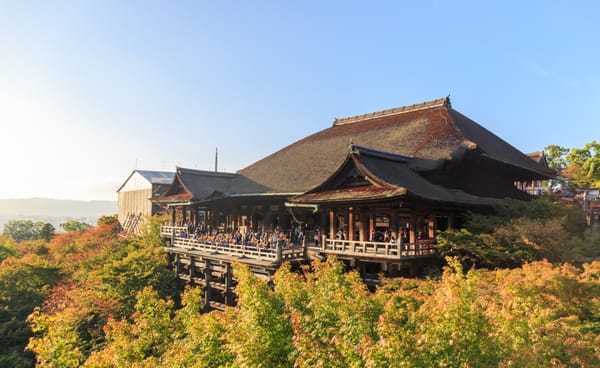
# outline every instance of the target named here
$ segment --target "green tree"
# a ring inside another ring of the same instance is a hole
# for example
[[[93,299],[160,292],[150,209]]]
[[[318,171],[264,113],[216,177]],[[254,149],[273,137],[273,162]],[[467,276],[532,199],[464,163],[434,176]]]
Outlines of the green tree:
[[[595,141],[591,141],[582,148],[573,148],[569,149],[554,145],[547,146],[544,150],[550,167],[554,169],[558,172],[558,176],[554,181],[566,188],[572,190],[576,188],[582,188],[600,187],[600,144]]]
[[[42,229],[44,226],[44,222],[34,222],[30,220],[10,220],[3,228],[3,236],[11,237],[18,242],[26,240],[33,240],[41,238],[40,234]]]
[[[569,164],[564,171],[565,175],[574,182],[577,187],[582,188],[600,187],[600,144],[593,141],[588,143],[581,149],[576,148],[571,149],[567,157]]]
[[[12,238],[4,238],[0,237],[0,263],[5,259],[11,257],[13,257],[17,255],[17,247]]]
[[[545,259],[555,262],[571,262],[580,263],[591,260],[600,250],[596,237],[590,232],[586,231],[586,225],[578,209],[574,207],[568,207],[560,203],[554,203],[545,197],[528,202],[512,200],[507,200],[500,203],[492,214],[469,214],[464,229],[440,232],[436,246],[441,255],[447,257],[458,257],[465,268],[476,267],[494,268],[517,267],[528,262]]]
[[[239,309],[229,329],[229,350],[235,357],[236,364],[241,367],[287,367],[292,365],[294,348],[292,344],[293,331],[291,322],[285,307],[283,298],[274,292],[265,281],[257,279],[245,265],[234,264],[234,274],[238,282],[237,290],[239,297]]]
[[[150,287],[146,287],[136,295],[137,302],[135,306],[135,313],[132,317],[132,323],[123,318],[119,321],[110,319],[106,327],[106,335],[108,343],[102,350],[93,353],[83,366],[103,368],[114,367],[155,367],[160,366],[160,360],[165,351],[173,344],[173,334],[176,327],[174,321],[171,317],[173,312],[173,301],[160,299],[155,291]]]
[[[34,254],[29,254],[19,259],[7,258],[0,266],[0,367],[31,367],[34,362],[32,353],[23,351],[32,332],[26,321],[26,317],[33,311],[36,306],[40,305],[48,294],[52,285],[56,283],[60,277],[59,270],[45,262],[44,259]]]
[[[62,227],[64,231],[71,232],[75,231],[76,232],[82,232],[88,229],[90,226],[89,224],[81,222],[74,220],[69,220],[60,224],[60,227]]]
[[[40,238],[47,242],[50,242],[55,236],[56,235],[54,226],[53,225],[49,223],[45,223],[40,230],[40,235],[39,233]]]
[[[109,216],[101,216],[97,221],[97,225],[100,226],[114,225],[114,224],[118,223],[118,216],[116,215],[113,215]]]
[[[237,318],[237,310],[232,308],[224,312],[214,311],[207,313],[201,313],[204,302],[201,288],[190,287],[182,294],[182,302],[183,308],[177,311],[174,322],[175,330],[174,340],[168,351],[163,355],[161,365],[168,367],[183,367],[206,368],[232,366],[235,360],[235,356],[228,348],[227,332],[229,327],[233,325],[231,318]]]
[[[378,340],[377,321],[384,309],[378,299],[372,297],[357,272],[345,273],[343,263],[333,258],[324,262],[314,261],[311,271],[307,267],[301,275],[291,272],[289,265],[278,270],[274,278],[276,292],[282,296],[289,312],[294,332],[293,341],[297,356],[294,365],[304,367],[320,366],[325,367],[361,367],[365,365],[366,348]]]

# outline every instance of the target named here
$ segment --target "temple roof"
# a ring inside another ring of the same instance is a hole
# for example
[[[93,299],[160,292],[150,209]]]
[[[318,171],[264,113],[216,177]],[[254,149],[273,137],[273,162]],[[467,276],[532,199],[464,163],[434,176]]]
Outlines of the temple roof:
[[[236,192],[252,192],[258,188],[264,192],[302,193],[325,181],[345,160],[349,142],[394,154],[431,160],[452,160],[462,156],[466,150],[479,150],[484,156],[501,163],[530,173],[532,178],[545,178],[552,176],[553,172],[532,160],[511,145],[451,107],[449,97],[435,100],[358,116],[336,119],[332,126],[293,143],[239,171],[240,176],[234,179],[231,188]]]
[[[526,155],[532,160],[545,167],[548,167],[548,165],[544,151],[538,151],[534,152],[528,153]]]
[[[319,185],[303,194],[292,198],[290,202],[303,203],[312,203],[360,201],[367,201],[405,197],[409,196],[415,198],[431,201],[467,205],[493,205],[498,199],[476,196],[460,190],[446,188],[432,183],[411,169],[413,158],[354,145],[353,144],[344,161],[334,174]],[[346,185],[343,177],[352,173],[354,168],[364,175],[364,184],[356,185]]]
[[[177,167],[173,183],[167,192],[156,201],[161,202],[179,202],[198,201],[207,198],[217,192],[225,192],[229,191],[232,180],[238,175],[234,173],[216,172],[183,168]]]

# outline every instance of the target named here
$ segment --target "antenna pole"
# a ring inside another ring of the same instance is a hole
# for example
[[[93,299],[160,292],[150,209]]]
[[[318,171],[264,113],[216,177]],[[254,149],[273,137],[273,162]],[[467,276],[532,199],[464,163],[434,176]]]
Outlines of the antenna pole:
[[[218,172],[218,147],[216,147],[215,152],[215,167],[214,165],[215,170],[213,171]]]

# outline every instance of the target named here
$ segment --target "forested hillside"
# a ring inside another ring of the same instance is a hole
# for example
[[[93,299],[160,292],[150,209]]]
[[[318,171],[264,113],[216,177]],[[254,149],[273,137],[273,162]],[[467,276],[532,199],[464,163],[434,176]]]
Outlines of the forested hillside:
[[[175,289],[176,283],[158,239],[155,220],[144,235],[125,239],[117,236],[114,219],[102,218],[96,227],[58,235],[54,239],[16,242],[7,238],[0,239],[0,324],[0,367],[48,366],[53,367],[316,367],[493,367],[600,367],[600,262],[594,260],[600,247],[597,233],[585,228],[576,211],[549,202],[509,203],[498,209],[495,216],[471,216],[464,231],[440,234],[440,252],[447,256],[447,267],[422,278],[384,280],[375,293],[367,289],[356,272],[345,272],[344,266],[334,259],[310,264],[298,272],[282,266],[271,284],[255,279],[243,265],[235,266],[239,297],[238,306],[222,312],[201,313],[202,297],[199,289],[186,289],[179,298]]]

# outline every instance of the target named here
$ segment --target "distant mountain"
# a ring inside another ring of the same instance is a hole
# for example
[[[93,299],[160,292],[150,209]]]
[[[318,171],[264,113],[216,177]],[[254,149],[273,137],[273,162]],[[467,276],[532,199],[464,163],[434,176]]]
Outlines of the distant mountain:
[[[67,220],[72,219],[83,222],[94,224],[99,217],[106,215],[113,215],[117,213],[117,201],[91,201],[63,200],[43,198],[29,198],[27,199],[0,199],[0,227],[11,219],[40,221],[52,223],[58,229],[59,224]]]

